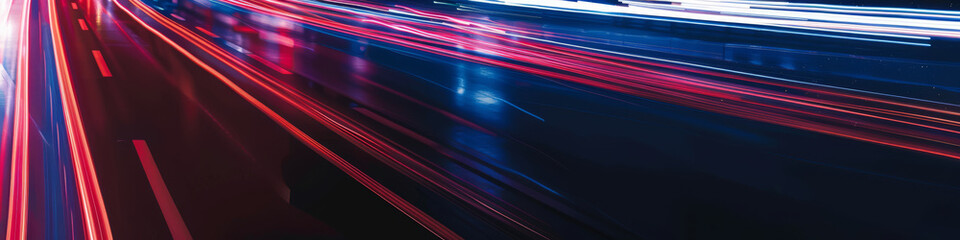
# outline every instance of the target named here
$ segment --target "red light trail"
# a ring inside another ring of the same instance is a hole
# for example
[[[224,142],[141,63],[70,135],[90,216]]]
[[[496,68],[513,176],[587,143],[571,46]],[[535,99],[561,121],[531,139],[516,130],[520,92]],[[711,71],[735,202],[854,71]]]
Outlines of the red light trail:
[[[59,17],[55,0],[46,0],[50,23],[51,36],[53,43],[53,51],[59,83],[59,89],[63,110],[64,119],[74,171],[86,235],[86,239],[95,240],[109,240],[113,239],[108,218],[102,197],[98,180],[81,118],[67,61],[63,44],[64,40],[60,34]],[[99,51],[94,50],[93,54],[104,77],[109,77],[111,73],[107,69]]]
[[[28,163],[30,146],[29,145],[30,126],[29,105],[29,54],[30,48],[29,27],[30,13],[29,8],[31,0],[22,1],[19,26],[18,43],[20,47],[17,51],[17,63],[14,117],[13,127],[12,154],[10,161],[10,180],[7,223],[5,239],[26,239],[27,229],[27,219],[29,176],[29,167]]]
[[[470,16],[458,17],[402,6],[389,6],[357,1],[223,0],[214,2],[259,15],[263,15],[343,38],[394,49],[398,47],[419,54],[491,66],[559,82],[598,88],[654,101],[781,126],[919,152],[955,160],[960,159],[960,105],[944,103],[799,81],[602,49],[599,39],[518,26]],[[230,34],[216,35],[212,27],[187,26],[189,15],[164,14],[141,0],[111,0],[116,8],[212,76],[227,87],[298,140],[395,208],[441,239],[463,239],[461,235],[431,215],[320,142],[291,119],[299,119],[267,104],[286,104],[310,121],[328,129],[365,153],[419,184],[462,206],[470,207],[529,237],[553,238],[548,226],[509,201],[488,193],[470,181],[435,165],[423,156],[304,92],[283,79],[297,73],[285,63],[278,64],[236,45],[239,54],[211,40],[229,41]],[[84,238],[111,240],[113,236],[75,90],[62,29],[77,23],[85,35],[99,29],[100,19],[61,20],[58,9],[67,9],[67,2],[20,0],[13,9],[21,9],[16,30],[16,80],[11,130],[4,125],[4,136],[11,135],[9,150],[0,153],[10,156],[6,239],[28,239],[33,219],[29,219],[31,152],[39,148],[30,115],[31,81],[38,87],[37,74],[31,75],[31,52],[51,54],[54,69],[58,87],[54,93],[62,105],[63,124],[75,185]],[[192,239],[144,142],[137,139],[134,144],[168,225],[175,239]],[[497,133],[471,121],[357,75],[361,81],[426,107],[468,127],[490,135]],[[114,77],[103,51],[87,49],[82,59],[92,59],[101,77]],[[286,33],[268,39],[285,47],[296,48],[298,40]],[[38,18],[49,26],[50,49],[44,49],[46,38],[30,35],[39,28],[41,37],[47,28],[31,26]],[[904,33],[897,29],[864,27],[859,30]],[[550,120],[513,105],[516,109],[545,122]],[[361,108],[360,113],[376,119],[376,112]],[[41,13],[31,13],[32,4],[40,5]],[[114,66],[117,74],[123,74],[123,67]],[[430,138],[422,137],[416,140],[427,142]],[[69,3],[70,8],[77,9],[76,3]],[[37,45],[33,38],[44,39]],[[831,28],[847,27],[830,24]],[[581,89],[590,94],[603,94]],[[132,42],[133,38],[120,30]]]
[[[55,75],[42,75],[41,79],[56,78],[59,88],[50,90],[51,94],[57,93],[62,105],[64,129],[67,134],[67,143],[73,167],[81,217],[86,239],[112,239],[111,232],[99,186],[78,108],[60,30],[60,18],[56,1],[52,0],[37,2],[27,0],[14,7],[21,10],[18,31],[17,66],[11,148],[9,193],[6,239],[30,239],[30,225],[38,224],[42,221],[29,219],[31,210],[30,199],[31,192],[30,181],[31,162],[40,158],[31,154],[34,149],[42,146],[30,144],[33,140],[30,135],[37,134],[36,129],[31,128],[34,124],[30,114],[30,107],[36,107],[31,101],[30,89],[34,87],[35,73],[31,74],[31,61],[30,56],[34,53],[50,54],[53,64],[50,69],[55,71]],[[40,29],[39,34],[44,35],[48,34],[52,48],[47,51],[37,47],[31,38],[31,32],[36,29]],[[46,20],[48,28],[33,24],[36,19]],[[29,10],[34,7],[44,10],[35,15]],[[67,189],[43,189],[47,191],[64,191]],[[63,231],[61,228],[52,231]]]
[[[403,7],[375,6],[363,3],[342,1],[336,2],[383,12],[377,14],[350,8],[295,1],[259,1],[225,0],[227,4],[260,14],[276,17],[333,32],[404,47],[426,53],[504,68],[629,94],[640,97],[768,123],[959,159],[957,149],[960,121],[951,119],[960,116],[951,110],[954,106],[840,88],[753,76],[649,60],[603,51],[587,51],[588,47],[553,42],[532,37],[518,37],[517,33],[533,33],[538,31],[502,25],[495,22],[481,23]],[[139,1],[131,0],[131,4],[148,16],[229,68],[301,111],[392,167],[425,185],[440,189],[518,228],[537,236],[544,237],[534,224],[520,221],[522,213],[508,204],[478,193],[467,184],[459,184],[457,179],[431,169],[381,136],[362,127],[292,87],[252,66],[179,23],[173,21]],[[121,1],[114,0],[120,8],[149,30],[215,76],[299,139],[392,204],[442,238],[456,238],[452,232],[392,194],[354,168],[244,90],[229,78],[152,27],[126,8]],[[263,63],[281,73],[287,71],[271,64]],[[575,36],[562,36],[570,40],[587,42]],[[198,29],[200,33],[212,36],[206,29]],[[360,24],[347,24],[333,19]],[[251,55],[254,60],[265,60]]]
[[[514,31],[515,27],[497,26],[497,22],[477,23],[438,14],[416,11],[400,6],[393,8],[387,6],[371,7],[367,4],[343,1],[337,3],[365,6],[385,13],[363,11],[334,5],[295,1],[260,1],[224,0],[225,3],[254,12],[282,18],[330,31],[384,42],[442,56],[511,69],[538,75],[626,93],[641,97],[764,122],[933,154],[960,160],[960,128],[960,122],[952,118],[960,117],[953,105],[928,102],[832,87],[737,75],[626,57],[609,53],[582,50],[588,47],[570,47],[532,38],[528,41],[513,39],[514,35],[501,33]],[[338,22],[333,19],[368,23],[405,33],[401,34]],[[418,15],[425,19],[440,20],[432,22],[412,19],[408,15]],[[474,50],[474,54],[455,50],[459,48]],[[407,13],[400,16],[391,13]]]
[[[462,239],[461,237],[436,220],[397,195],[371,177],[364,173],[335,153],[325,147],[244,90],[221,72],[216,70],[146,23],[117,0],[113,0],[116,6],[131,16],[137,22],[200,66],[212,74],[250,103],[277,123],[302,142],[373,192],[429,230],[442,239]],[[268,86],[259,79],[268,78],[266,75],[234,57],[182,26],[173,22],[139,1],[129,1],[141,11],[180,36],[202,48],[207,53],[219,59],[236,71],[259,84]],[[267,88],[277,93],[275,89]]]

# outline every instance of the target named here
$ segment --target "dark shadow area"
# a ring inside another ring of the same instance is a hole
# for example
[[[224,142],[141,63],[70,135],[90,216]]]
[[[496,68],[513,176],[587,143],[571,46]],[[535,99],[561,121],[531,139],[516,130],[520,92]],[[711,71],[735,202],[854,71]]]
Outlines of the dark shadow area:
[[[284,179],[290,189],[290,203],[294,206],[322,221],[329,224],[338,231],[343,239],[431,239],[435,237],[427,231],[381,199],[366,188],[302,144],[292,144],[289,156],[284,159],[282,165]]]

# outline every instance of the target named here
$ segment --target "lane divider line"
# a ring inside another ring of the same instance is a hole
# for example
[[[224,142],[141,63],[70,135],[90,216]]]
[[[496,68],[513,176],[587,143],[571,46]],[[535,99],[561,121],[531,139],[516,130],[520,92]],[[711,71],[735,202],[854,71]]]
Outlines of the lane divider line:
[[[80,26],[81,30],[86,31],[88,30],[88,27],[84,19],[80,18],[82,19],[78,19],[78,22]]]
[[[112,74],[107,65],[100,51],[98,50],[92,50],[92,53],[94,57],[98,67],[103,77],[110,77],[113,75]]]
[[[147,177],[149,183],[157,200],[169,230],[174,240],[192,240],[190,233],[165,183],[146,142],[138,139],[133,141],[134,146]]]

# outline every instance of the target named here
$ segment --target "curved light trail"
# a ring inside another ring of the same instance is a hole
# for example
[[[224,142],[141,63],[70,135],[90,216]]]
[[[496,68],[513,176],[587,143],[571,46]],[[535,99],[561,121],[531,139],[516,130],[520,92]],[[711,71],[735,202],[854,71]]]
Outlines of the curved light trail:
[[[700,25],[716,26],[815,36],[922,46],[929,46],[925,43],[913,42],[911,40],[928,40],[933,37],[960,38],[960,26],[956,21],[960,16],[957,12],[941,11],[904,12],[909,9],[891,8],[862,8],[827,5],[756,1],[725,1],[679,0],[653,2],[649,1],[621,1],[627,6],[621,6],[579,1],[543,0],[470,0],[473,2],[534,9],[570,12],[599,15],[686,23]],[[886,40],[878,37],[887,37],[901,40]],[[859,37],[847,36],[843,34],[851,34]],[[782,29],[790,29],[798,31],[786,31]],[[822,32],[818,34],[809,31]]]
[[[56,65],[57,78],[59,82],[60,97],[63,104],[63,113],[72,163],[75,173],[76,181],[86,238],[92,240],[109,240],[113,239],[112,233],[101,193],[99,184],[79,110],[63,44],[64,40],[60,32],[59,17],[55,0],[46,0],[50,23],[50,32],[53,43],[53,52]]]
[[[360,41],[409,54],[469,62],[582,87],[583,93],[603,95],[587,89],[592,88],[758,122],[928,154],[942,158],[960,161],[960,105],[815,83],[690,62],[664,59],[623,51],[598,38],[514,24],[471,15],[452,15],[444,11],[352,0],[210,0],[210,4],[270,19],[252,24],[294,24],[350,41]],[[140,0],[111,0],[113,6],[219,81],[291,135],[392,206],[441,239],[461,239],[465,238],[441,221],[319,141],[291,119],[298,117],[328,129],[380,163],[461,206],[481,213],[497,225],[531,238],[555,239],[550,225],[519,207],[442,168],[436,167],[425,157],[283,80],[298,72],[246,51],[205,27],[187,26],[187,15],[163,14],[164,10]],[[77,3],[54,0],[13,0],[0,3],[0,30],[15,33],[16,39],[0,37],[0,43],[16,42],[18,47],[0,46],[0,67],[15,66],[12,118],[4,120],[2,154],[9,157],[7,204],[6,239],[30,239],[36,220],[30,219],[31,199],[30,166],[32,153],[40,149],[31,116],[31,83],[39,74],[31,74],[31,53],[42,52],[53,64],[56,89],[48,91],[62,106],[63,125],[69,152],[72,175],[76,188],[76,202],[64,201],[67,210],[76,204],[84,239],[114,239],[83,122],[71,68],[62,22],[77,24],[86,32],[97,26],[93,20],[62,19],[59,11]],[[960,12],[945,11],[859,7],[755,1],[690,0],[644,1],[621,1],[625,5],[553,0],[472,0],[454,4],[460,9],[488,8],[506,13],[518,11],[550,11],[731,28],[900,45],[916,48],[930,47],[940,39],[960,39]],[[553,120],[491,95],[490,102],[505,101],[519,115],[539,123]],[[500,134],[434,107],[443,115],[488,135]],[[114,77],[99,49],[92,52],[102,77]],[[285,35],[270,35],[279,45],[294,47],[298,39]],[[293,107],[296,116],[289,116],[269,103]],[[3,61],[9,51],[17,52],[15,63]],[[20,22],[7,22],[12,13]],[[33,30],[44,37],[31,36]]]
[[[517,40],[506,34],[516,27],[498,26],[496,22],[475,22],[437,14],[427,14],[404,7],[379,6],[373,7],[365,3],[342,1],[336,3],[351,3],[364,9],[331,4],[288,0],[262,1],[226,0],[222,2],[245,10],[280,18],[348,36],[369,39],[437,55],[489,65],[626,93],[641,97],[764,122],[933,154],[960,160],[960,128],[956,105],[932,102],[821,85],[806,84],[801,82],[742,75],[627,57],[603,52],[582,50],[588,47],[571,48],[571,44],[559,45],[544,41]],[[358,21],[369,25],[348,24]]]
[[[28,89],[30,76],[29,71],[29,58],[31,42],[29,37],[30,7],[31,0],[23,0],[19,6],[20,11],[20,21],[17,25],[19,38],[17,42],[20,47],[17,51],[17,63],[15,95],[14,100],[16,104],[14,108],[12,142],[10,164],[9,196],[7,213],[8,213],[5,239],[26,239],[27,229],[27,219],[29,175],[29,149],[30,121],[28,100],[30,96]]]
[[[220,80],[234,91],[285,129],[302,142],[383,199],[442,239],[463,239],[461,237],[433,218],[399,196],[365,173],[361,171],[344,159],[315,140],[244,90],[225,75],[204,62],[166,36],[149,25],[128,9],[119,0],[114,0],[118,7],[135,19],[139,23]],[[203,39],[197,34],[161,15],[154,10],[138,0],[133,0],[129,2],[149,17],[201,48],[207,53],[229,65],[235,71],[239,73],[276,93],[275,89],[263,82],[268,76],[249,65],[228,54],[222,49]]]

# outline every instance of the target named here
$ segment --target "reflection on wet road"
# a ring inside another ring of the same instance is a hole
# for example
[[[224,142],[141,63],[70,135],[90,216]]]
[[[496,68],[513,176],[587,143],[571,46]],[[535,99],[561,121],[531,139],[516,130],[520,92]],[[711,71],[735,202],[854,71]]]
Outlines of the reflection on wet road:
[[[960,11],[749,1],[623,1],[619,4],[550,0],[365,1],[253,0],[4,0],[0,12],[5,32],[0,57],[4,103],[2,155],[6,238],[167,239],[313,239],[317,238],[568,239],[646,239],[940,238],[959,234],[960,210],[960,128],[960,60],[950,52],[960,51]]]

